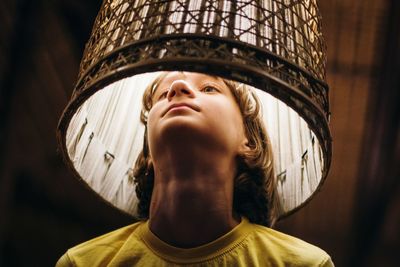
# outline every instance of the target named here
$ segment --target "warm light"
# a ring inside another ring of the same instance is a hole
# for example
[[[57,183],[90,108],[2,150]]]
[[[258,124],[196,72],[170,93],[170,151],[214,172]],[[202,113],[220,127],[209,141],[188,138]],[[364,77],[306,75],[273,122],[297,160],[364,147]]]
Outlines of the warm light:
[[[277,178],[277,186],[282,207],[281,217],[288,214],[308,201],[326,177],[329,168],[331,155],[331,142],[328,124],[329,109],[327,96],[328,88],[325,82],[325,46],[321,34],[319,14],[315,0],[293,1],[148,1],[105,0],[97,18],[81,64],[80,74],[73,96],[60,121],[58,137],[66,161],[73,171],[101,196],[115,206],[134,215],[136,200],[132,172],[132,168],[143,143],[143,128],[139,119],[143,90],[160,71],[184,70],[206,73],[241,82],[254,87],[262,102],[264,121],[272,142]]]

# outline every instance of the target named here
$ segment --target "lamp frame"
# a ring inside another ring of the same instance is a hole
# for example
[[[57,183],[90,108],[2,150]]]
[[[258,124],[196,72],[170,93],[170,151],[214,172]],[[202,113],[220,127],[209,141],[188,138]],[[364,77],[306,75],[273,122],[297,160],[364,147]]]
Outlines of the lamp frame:
[[[332,140],[328,124],[330,119],[328,92],[329,88],[324,79],[326,74],[318,69],[306,69],[291,61],[263,47],[259,47],[236,39],[201,33],[148,34],[137,40],[132,40],[120,46],[116,45],[109,53],[94,51],[95,55],[88,56],[96,41],[95,35],[102,18],[110,2],[105,0],[95,24],[91,40],[87,45],[84,58],[81,64],[79,78],[70,101],[64,111],[58,125],[57,138],[64,160],[68,166],[78,178],[82,179],[74,167],[68,155],[66,144],[66,133],[69,123],[77,110],[87,99],[99,90],[121,79],[142,73],[160,71],[187,71],[204,73],[218,76],[250,85],[266,92],[284,102],[298,113],[308,124],[310,128],[315,134],[321,146],[324,163],[321,180],[316,190],[300,205],[280,217],[282,218],[291,214],[306,204],[322,186],[330,168],[332,152]],[[327,48],[322,44],[322,50]]]

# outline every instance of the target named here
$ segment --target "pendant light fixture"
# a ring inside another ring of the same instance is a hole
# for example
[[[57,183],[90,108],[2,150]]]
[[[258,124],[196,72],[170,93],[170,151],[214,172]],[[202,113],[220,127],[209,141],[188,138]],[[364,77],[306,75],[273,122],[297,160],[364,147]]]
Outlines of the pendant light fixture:
[[[135,216],[137,203],[133,173],[134,163],[143,146],[144,127],[140,122],[140,111],[143,91],[160,71],[183,71],[204,73],[236,81],[254,87],[261,101],[264,122],[270,136],[275,160],[276,183],[281,207],[280,218],[290,214],[310,200],[326,178],[331,160],[331,138],[328,124],[329,116],[328,87],[325,81],[326,48],[321,31],[321,17],[315,0],[117,0],[104,0],[95,22],[91,36],[86,46],[74,92],[59,122],[57,133],[58,141],[66,163],[80,179],[104,199],[116,207]]]

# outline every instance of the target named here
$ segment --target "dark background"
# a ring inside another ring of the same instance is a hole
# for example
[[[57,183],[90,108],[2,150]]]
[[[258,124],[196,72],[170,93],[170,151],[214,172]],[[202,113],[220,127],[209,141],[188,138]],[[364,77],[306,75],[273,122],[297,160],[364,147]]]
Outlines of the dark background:
[[[57,260],[69,247],[129,223],[130,219],[99,200],[75,179],[62,162],[56,143],[55,131],[58,120],[71,95],[78,72],[79,62],[101,1],[97,0],[1,0],[0,5],[0,266],[53,266]],[[278,229],[320,246],[331,255],[337,266],[397,266],[400,243],[400,107],[400,3],[395,0],[320,0],[320,6],[323,18],[323,30],[328,46],[327,80],[330,86],[331,118],[334,154],[330,173],[322,190],[307,206],[278,224]]]

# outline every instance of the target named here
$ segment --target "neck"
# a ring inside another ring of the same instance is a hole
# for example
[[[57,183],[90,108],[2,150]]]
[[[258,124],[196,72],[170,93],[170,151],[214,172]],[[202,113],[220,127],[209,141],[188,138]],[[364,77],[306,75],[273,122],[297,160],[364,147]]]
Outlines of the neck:
[[[223,157],[218,157],[219,161],[212,160],[208,157],[203,157],[204,160],[196,161],[195,164],[188,164],[188,157],[178,153],[173,154],[182,156],[170,159],[165,162],[161,161],[154,165],[155,175],[155,179],[151,202],[149,224],[151,231],[155,234],[162,240],[171,245],[185,248],[194,247],[205,244],[214,240],[228,232],[237,225],[240,219],[234,217],[233,212],[233,180],[235,172],[235,162],[223,161]]]

